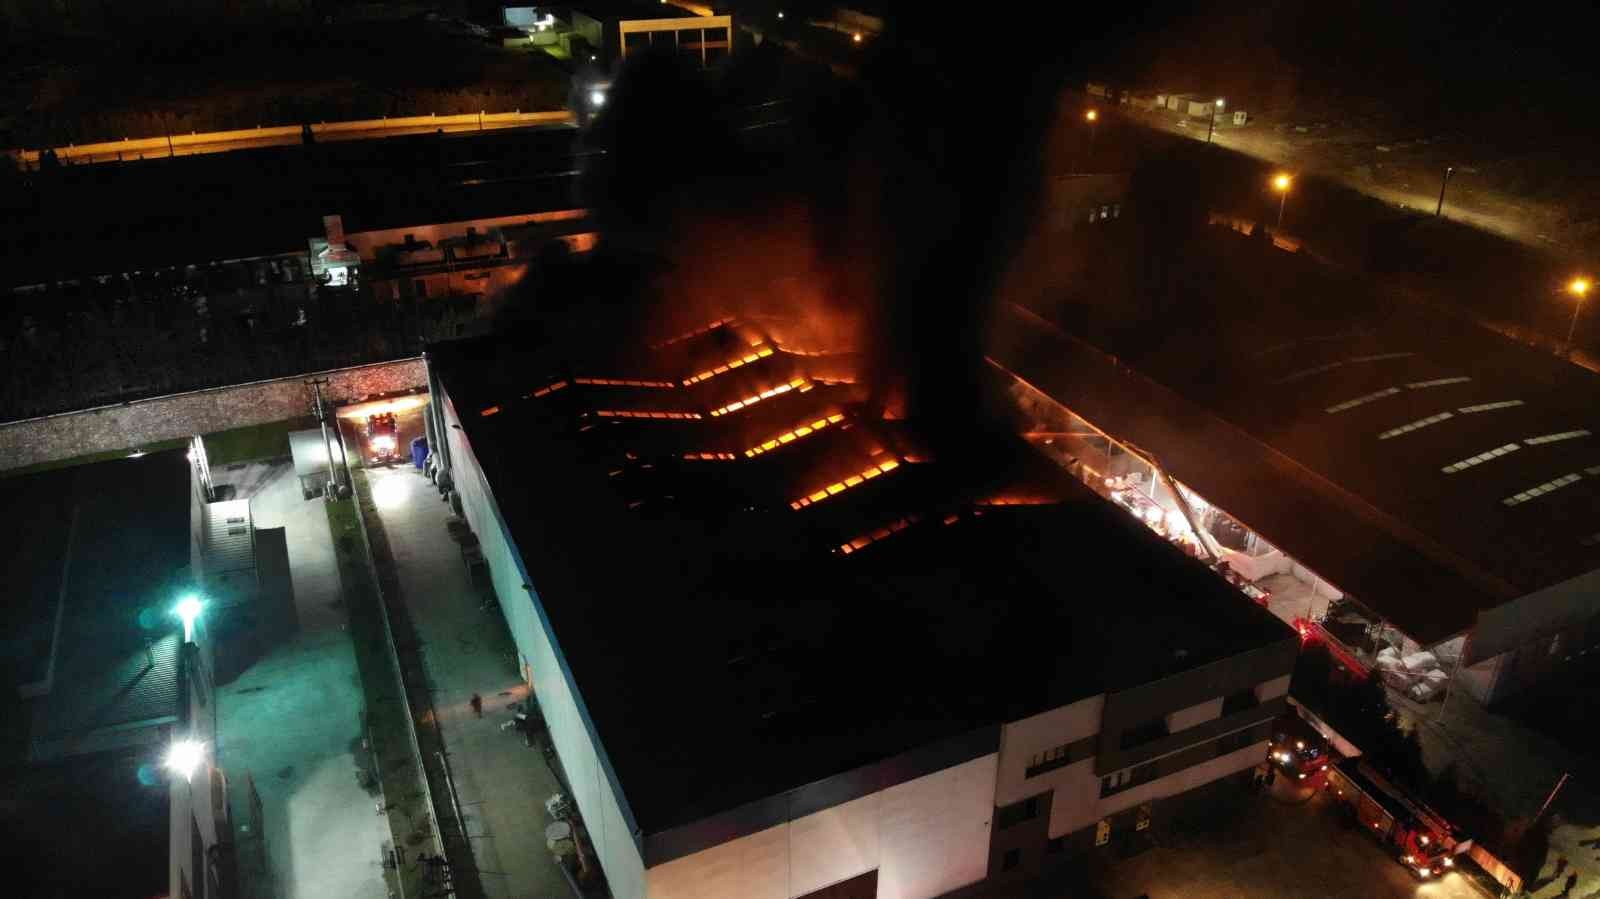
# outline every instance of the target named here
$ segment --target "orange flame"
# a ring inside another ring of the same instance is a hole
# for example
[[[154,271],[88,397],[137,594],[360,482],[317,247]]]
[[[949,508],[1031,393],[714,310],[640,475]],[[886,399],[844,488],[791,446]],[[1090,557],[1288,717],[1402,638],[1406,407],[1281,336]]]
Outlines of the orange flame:
[[[583,385],[618,386],[656,388],[675,388],[677,384],[670,381],[661,381],[634,379],[600,378],[593,377],[578,377],[573,379],[574,383]]]
[[[832,424],[836,424],[844,420],[845,415],[836,413],[800,426],[781,434],[758,445],[745,450],[745,456],[750,457],[773,450],[779,446],[787,444],[820,430]]]
[[[683,386],[689,386],[709,379],[716,376],[774,354],[772,346],[761,345],[750,353],[730,360],[725,364],[701,372],[683,380]]]
[[[709,413],[712,417],[716,417],[740,410],[763,400],[797,389],[803,392],[810,389],[811,385],[803,378],[796,378],[789,382],[734,402],[713,410]]]
[[[531,395],[532,398],[539,398],[560,390],[568,386],[568,382],[564,380],[557,381],[545,387],[535,391]]]
[[[693,412],[671,411],[623,410],[597,410],[594,414],[601,417],[631,419],[662,419],[685,420],[698,420],[702,418],[700,413]]]
[[[703,461],[716,461],[735,460],[738,458],[735,454],[726,452],[697,452],[683,454],[682,458],[686,460]]]
[[[919,516],[913,514],[900,519],[876,530],[863,535],[843,544],[839,548],[842,553],[848,555],[858,551],[875,542],[880,541],[901,531],[920,520]]]
[[[821,501],[867,481],[895,470],[900,466],[899,460],[889,459],[838,482],[829,485],[808,495],[791,502],[791,509],[797,510]]]
[[[708,332],[718,327],[736,320],[732,317],[722,317],[711,322],[663,341],[651,345],[651,349],[660,349],[673,344],[678,343]]]

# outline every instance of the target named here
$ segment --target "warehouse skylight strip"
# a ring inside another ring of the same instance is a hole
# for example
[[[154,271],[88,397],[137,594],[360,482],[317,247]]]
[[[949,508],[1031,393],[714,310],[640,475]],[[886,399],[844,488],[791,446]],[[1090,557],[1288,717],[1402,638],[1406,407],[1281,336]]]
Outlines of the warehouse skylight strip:
[[[1392,429],[1381,432],[1378,436],[1378,440],[1386,440],[1427,427],[1452,418],[1453,414],[1449,412],[1443,412],[1438,414],[1426,417]]]
[[[1468,414],[1499,410],[1500,409],[1511,408],[1523,405],[1525,401],[1519,400],[1509,400],[1462,407],[1456,410],[1463,414]]]
[[[706,324],[663,341],[651,344],[651,349],[660,349],[708,332],[718,327],[735,321],[734,317],[723,317]]]
[[[540,398],[562,389],[568,386],[568,382],[564,380],[560,380],[533,392],[530,396],[534,398]]]
[[[1529,445],[1539,445],[1558,442],[1588,436],[1592,433],[1586,429],[1576,429],[1572,430],[1526,438],[1523,442]]]
[[[574,383],[582,385],[617,386],[654,388],[673,388],[677,386],[674,382],[638,379],[587,377],[577,377],[573,379]]]
[[[1515,443],[1510,443],[1443,467],[1441,471],[1447,474],[1453,474],[1516,451],[1521,447]]]
[[[1274,384],[1285,384],[1351,364],[1381,361],[1411,357],[1417,354],[1412,351],[1395,352],[1360,356],[1329,363],[1293,373],[1277,380]]]
[[[1584,468],[1585,473],[1591,476],[1600,476],[1600,465]]]
[[[1456,376],[1416,382],[1411,382],[1406,385],[1409,389],[1417,390],[1469,382],[1472,380],[1470,376]]]
[[[797,510],[821,501],[867,481],[889,473],[901,467],[898,459],[889,459],[844,479],[791,502],[791,509]]]
[[[698,420],[702,418],[701,414],[696,412],[674,411],[626,410],[597,410],[594,414],[601,417],[610,418],[636,419],[677,420]]]
[[[791,381],[715,409],[710,412],[711,417],[717,417],[738,411],[766,399],[797,389],[803,392],[812,388],[804,378],[796,378]]]
[[[745,450],[745,457],[751,457],[773,450],[782,445],[786,445],[831,425],[843,422],[845,415],[836,413],[799,426],[791,430],[778,435],[758,445]]]
[[[1565,487],[1582,480],[1582,475],[1574,472],[1543,483],[1502,500],[1503,504],[1509,507],[1516,506]]]
[[[683,386],[690,386],[767,357],[774,355],[774,349],[770,346],[762,345],[751,349],[749,353],[730,359],[726,363],[698,373],[682,381]]]
[[[690,461],[733,461],[739,459],[735,454],[726,452],[693,452],[683,454],[682,459]]]
[[[885,526],[863,535],[839,546],[839,551],[846,555],[851,554],[901,531],[920,520],[920,516],[913,514],[897,520]]]
[[[1345,411],[1384,398],[1401,393],[1399,388],[1391,387],[1336,404],[1325,409],[1326,413],[1333,414]]]

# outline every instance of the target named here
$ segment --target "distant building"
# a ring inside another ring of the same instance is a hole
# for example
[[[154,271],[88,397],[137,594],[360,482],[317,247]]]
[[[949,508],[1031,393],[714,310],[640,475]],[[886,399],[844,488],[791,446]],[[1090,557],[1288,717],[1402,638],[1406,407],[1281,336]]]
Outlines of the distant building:
[[[27,755],[8,766],[13,809],[47,832],[47,848],[77,859],[41,859],[84,895],[147,889],[169,895],[228,899],[241,895],[229,791],[238,787],[212,759],[218,740],[216,699],[217,665],[251,641],[250,610],[260,602],[263,587],[289,589],[283,530],[257,531],[232,503],[211,504],[192,451],[178,449],[7,481],[3,496],[8,508],[34,508],[32,544],[45,558],[36,572],[6,571],[32,587],[15,605],[27,615],[8,620],[9,661],[28,681],[20,685],[28,721],[17,736]],[[179,773],[167,767],[174,746],[187,743],[201,748],[190,771]],[[205,596],[203,614],[188,626],[173,612],[186,595]],[[264,580],[257,570],[257,551],[277,560]],[[19,641],[17,626],[31,619],[33,636]],[[95,870],[110,873],[117,883],[94,883]]]
[[[652,345],[612,337],[539,349],[512,338],[485,338],[430,347],[429,439],[483,551],[519,656],[614,897],[935,897],[967,885],[1145,841],[1181,807],[1236,779],[1262,761],[1272,718],[1283,710],[1298,643],[1291,629],[1020,443],[984,446],[981,464],[932,459],[906,424],[869,411],[852,356],[789,334],[783,322],[722,320]]]

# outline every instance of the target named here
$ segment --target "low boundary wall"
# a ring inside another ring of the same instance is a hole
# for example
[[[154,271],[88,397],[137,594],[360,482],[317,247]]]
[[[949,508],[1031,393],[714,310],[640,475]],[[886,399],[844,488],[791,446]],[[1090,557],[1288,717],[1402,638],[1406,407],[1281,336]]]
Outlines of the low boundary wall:
[[[324,399],[335,404],[427,386],[426,366],[421,356],[404,359],[187,392],[0,424],[0,471],[104,452],[136,448],[165,441],[310,415],[313,397],[306,383],[311,378],[325,379]]]

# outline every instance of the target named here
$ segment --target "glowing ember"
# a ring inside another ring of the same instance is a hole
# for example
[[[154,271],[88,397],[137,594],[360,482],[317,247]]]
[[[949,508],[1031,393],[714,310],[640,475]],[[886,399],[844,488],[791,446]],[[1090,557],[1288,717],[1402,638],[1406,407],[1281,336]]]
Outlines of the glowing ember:
[[[735,460],[739,457],[734,454],[726,452],[700,452],[696,453],[686,453],[681,457],[686,460],[703,461],[716,461]]]
[[[1058,498],[1035,496],[1009,496],[1001,495],[987,498],[979,501],[977,505],[986,506],[1011,506],[1034,505],[1053,505],[1059,502]]]
[[[601,417],[628,419],[660,419],[683,420],[698,420],[702,418],[702,414],[694,412],[672,411],[622,410],[597,410],[594,414]]]
[[[683,380],[682,385],[687,386],[704,381],[742,366],[773,355],[774,351],[772,347],[763,345],[744,355],[730,360],[724,364],[701,372]]]
[[[796,378],[786,384],[782,384],[711,411],[710,416],[716,417],[738,411],[766,399],[797,389],[803,392],[810,389],[811,385],[803,378]]]
[[[676,388],[676,383],[669,381],[662,381],[630,379],[578,377],[573,379],[574,383],[582,385],[617,386],[656,388]]]
[[[745,450],[745,457],[752,457],[773,450],[779,446],[787,444],[806,436],[833,424],[837,424],[844,420],[844,414],[833,414],[828,416],[797,427],[766,441],[759,445]]]
[[[906,528],[920,520],[918,515],[909,515],[874,531],[856,538],[840,546],[840,551],[847,555],[858,551],[875,542],[880,541]]]
[[[660,349],[711,331],[718,327],[735,321],[734,317],[723,317],[689,331],[685,332],[661,342],[651,344],[651,349]]]
[[[568,386],[568,382],[563,380],[553,383],[532,393],[531,398],[539,398],[545,396],[562,389]]]
[[[814,492],[791,503],[791,509],[797,510],[819,502],[862,483],[893,471],[901,466],[898,459],[889,459],[881,463]]]

